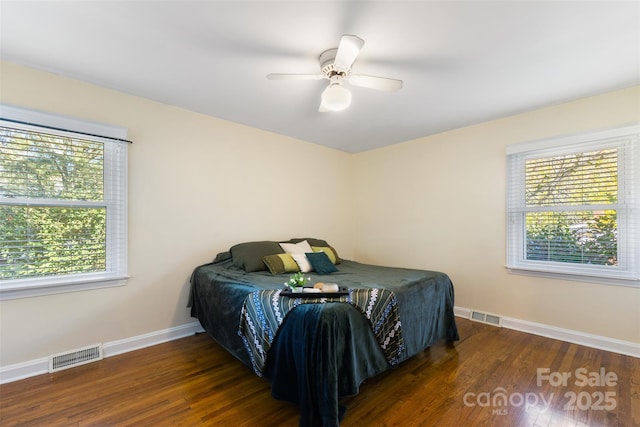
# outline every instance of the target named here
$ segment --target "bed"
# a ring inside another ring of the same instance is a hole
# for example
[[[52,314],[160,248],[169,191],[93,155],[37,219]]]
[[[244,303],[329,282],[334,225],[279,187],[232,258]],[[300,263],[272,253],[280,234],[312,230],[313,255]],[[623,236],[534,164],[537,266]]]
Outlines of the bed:
[[[300,238],[282,242],[263,241],[240,243],[219,254],[213,262],[195,268],[191,277],[190,314],[199,320],[206,332],[223,347],[257,374],[269,380],[273,397],[295,403],[300,407],[300,426],[338,426],[347,409],[339,405],[341,398],[357,394],[363,381],[390,369],[441,340],[455,341],[459,339],[453,311],[454,293],[452,282],[445,273],[432,271],[377,266],[341,259],[335,249],[324,240],[312,238]],[[348,294],[329,298],[314,294],[304,298],[283,296],[284,284],[300,265],[291,262],[291,256],[301,259],[295,247],[305,244],[318,257],[307,252],[308,258],[316,260],[310,267],[315,270],[304,274],[311,279],[308,284],[319,282],[333,282],[348,290]],[[283,242],[295,246],[291,253],[283,250]]]

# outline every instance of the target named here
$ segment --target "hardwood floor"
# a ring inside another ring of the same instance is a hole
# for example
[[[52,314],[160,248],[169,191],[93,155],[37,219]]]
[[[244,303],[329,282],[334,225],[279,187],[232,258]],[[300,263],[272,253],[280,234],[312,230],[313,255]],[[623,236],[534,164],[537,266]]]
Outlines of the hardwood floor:
[[[461,340],[453,345],[441,342],[390,371],[363,384],[358,395],[344,400],[348,408],[343,426],[640,426],[640,359],[486,325],[457,318]],[[298,426],[298,410],[294,405],[272,399],[268,384],[230,355],[206,335],[202,334],[166,343],[53,374],[47,374],[0,386],[0,426]]]

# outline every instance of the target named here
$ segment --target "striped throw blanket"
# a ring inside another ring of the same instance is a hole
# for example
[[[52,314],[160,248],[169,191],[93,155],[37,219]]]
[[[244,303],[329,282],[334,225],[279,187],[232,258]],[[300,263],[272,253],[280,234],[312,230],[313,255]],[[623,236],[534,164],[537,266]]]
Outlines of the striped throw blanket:
[[[331,298],[324,297],[314,298],[293,298],[281,296],[282,289],[276,290],[258,290],[248,295],[244,302],[241,314],[240,325],[238,333],[242,339],[250,356],[255,373],[262,377],[265,367],[267,354],[279,327],[283,322],[289,312],[299,305],[309,303],[320,304],[330,302],[342,302],[351,304],[355,307],[368,319],[373,332],[388,362],[392,365],[398,364],[405,351],[397,300],[395,294],[391,291],[375,288],[354,289],[347,295]]]

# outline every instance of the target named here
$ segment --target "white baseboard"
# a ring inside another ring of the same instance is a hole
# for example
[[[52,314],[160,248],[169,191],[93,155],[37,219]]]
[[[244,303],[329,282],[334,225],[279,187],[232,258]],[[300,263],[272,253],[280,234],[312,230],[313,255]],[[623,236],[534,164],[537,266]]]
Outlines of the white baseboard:
[[[105,358],[116,355],[170,341],[192,335],[201,332],[205,332],[199,322],[194,322],[125,339],[108,342],[103,344],[103,353]],[[0,384],[11,382],[34,376],[48,373],[49,362],[47,357],[11,365],[4,367],[0,367]]]
[[[192,335],[198,332],[204,332],[199,322],[193,322],[188,324],[182,325],[168,329],[149,333],[121,340],[114,341],[103,344],[104,357],[108,357],[147,347]]]
[[[515,330],[604,350],[640,358],[640,344],[609,338],[527,321],[502,316],[502,327]],[[204,331],[199,321],[125,339],[108,342],[103,344],[103,350],[105,358],[181,338]],[[0,384],[11,382],[34,376],[48,373],[48,358],[41,358],[0,368]],[[454,311],[455,315],[464,318],[469,318],[472,309],[455,306]]]
[[[16,364],[5,366],[7,367],[0,367],[0,384],[11,382],[30,377],[42,374],[47,373],[49,365],[47,357]]]
[[[640,344],[616,339],[603,336],[594,335],[572,330],[560,328],[553,326],[502,316],[502,327],[528,333],[590,347],[640,358]],[[454,309],[454,314],[459,317],[470,318],[471,309],[457,306]]]

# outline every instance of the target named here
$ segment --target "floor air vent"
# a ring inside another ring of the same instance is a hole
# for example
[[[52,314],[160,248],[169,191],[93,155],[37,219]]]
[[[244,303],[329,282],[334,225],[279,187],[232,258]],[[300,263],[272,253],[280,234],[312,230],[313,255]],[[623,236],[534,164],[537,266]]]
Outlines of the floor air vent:
[[[496,326],[501,326],[501,322],[502,320],[500,316],[490,314],[478,311],[471,311],[470,318],[472,320],[478,321],[484,323]]]
[[[103,350],[101,344],[96,344],[98,345],[89,346],[49,356],[49,371],[50,373],[77,366],[85,364],[103,359]]]

